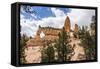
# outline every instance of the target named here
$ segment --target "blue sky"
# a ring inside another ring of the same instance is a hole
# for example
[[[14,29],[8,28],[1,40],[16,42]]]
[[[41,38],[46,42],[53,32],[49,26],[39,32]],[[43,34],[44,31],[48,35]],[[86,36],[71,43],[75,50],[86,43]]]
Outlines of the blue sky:
[[[46,17],[56,17],[55,14],[52,12],[51,7],[41,7],[41,6],[28,6],[28,8],[30,8],[30,10],[29,11],[33,11],[33,13],[27,13],[27,12],[26,13],[24,8],[25,6],[23,6],[21,7],[21,10],[20,12],[22,15],[24,15],[25,19],[36,19],[36,20],[39,20],[43,18],[46,18]],[[55,8],[60,10],[63,11],[66,14],[72,10],[68,8]],[[34,16],[32,16],[31,14],[34,14]],[[27,6],[26,6],[27,7]],[[53,8],[53,7],[52,8]]]
[[[66,17],[69,16],[71,24],[71,28],[72,30],[74,29],[74,25],[77,24],[81,27],[81,26],[85,25],[83,26],[88,26],[90,25],[92,16],[95,16],[95,10],[85,9],[66,8],[50,7],[33,6],[28,6],[22,5],[20,9],[20,17],[21,31],[21,35],[24,34],[28,35],[26,36],[30,36],[34,37],[35,36],[38,29],[39,25],[43,27],[47,27],[48,26],[58,28],[62,28],[64,25]],[[26,7],[27,7],[29,8],[25,10]]]

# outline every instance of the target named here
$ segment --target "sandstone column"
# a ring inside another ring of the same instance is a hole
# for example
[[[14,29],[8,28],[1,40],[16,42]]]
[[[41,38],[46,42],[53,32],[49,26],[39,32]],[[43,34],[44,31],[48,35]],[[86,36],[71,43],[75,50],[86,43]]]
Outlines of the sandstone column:
[[[67,16],[65,20],[65,22],[64,27],[66,32],[70,32],[71,25],[70,24],[70,20],[68,16]]]

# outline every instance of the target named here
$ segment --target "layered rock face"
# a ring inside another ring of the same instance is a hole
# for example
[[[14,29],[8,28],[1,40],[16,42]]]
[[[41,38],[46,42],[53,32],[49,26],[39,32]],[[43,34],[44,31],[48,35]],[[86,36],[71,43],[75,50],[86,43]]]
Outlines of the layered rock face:
[[[58,28],[46,27],[39,27],[39,31],[38,29],[37,34],[39,37],[42,31],[43,32],[45,36],[42,38],[40,39],[47,40],[52,40],[52,41],[58,38],[58,35],[61,31],[62,30]]]
[[[58,36],[58,33],[62,30],[58,28],[48,27],[39,27],[38,32],[37,30],[37,35],[41,35],[40,34],[42,31],[45,35],[49,35]]]

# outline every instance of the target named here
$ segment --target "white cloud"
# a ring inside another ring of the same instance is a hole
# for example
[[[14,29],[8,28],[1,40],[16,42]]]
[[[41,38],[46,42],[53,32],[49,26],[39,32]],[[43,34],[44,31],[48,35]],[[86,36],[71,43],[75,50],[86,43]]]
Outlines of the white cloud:
[[[65,14],[62,10],[55,8],[51,8],[51,10],[54,14],[56,17],[63,16],[65,16]]]
[[[86,25],[88,26],[91,22],[91,19],[94,14],[95,16],[95,10],[81,9],[72,9],[70,13],[68,13],[68,15],[70,18],[72,28],[73,30],[74,26],[75,23],[79,25],[79,26]]]
[[[58,28],[62,28],[64,24],[65,16],[61,17],[52,17],[44,18],[40,21],[38,22],[41,26],[46,27],[46,26]]]
[[[21,35],[26,34],[28,36],[35,36],[37,29],[37,24],[36,26],[37,21],[28,19],[21,18],[20,22],[22,23],[20,23],[21,27]]]

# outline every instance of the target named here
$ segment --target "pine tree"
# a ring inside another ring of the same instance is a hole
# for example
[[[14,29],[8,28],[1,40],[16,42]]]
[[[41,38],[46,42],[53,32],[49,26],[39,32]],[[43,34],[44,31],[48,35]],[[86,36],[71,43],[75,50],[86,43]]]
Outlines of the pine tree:
[[[90,30],[87,30],[87,28],[83,26],[82,26],[82,29],[80,29],[79,34],[81,40],[81,44],[80,45],[83,46],[85,52],[86,60],[91,60],[95,58],[95,35],[91,35],[90,32],[89,32],[91,29],[94,29],[94,24],[90,25]],[[93,25],[93,26],[92,25]],[[92,28],[91,27],[92,27]]]
[[[85,35],[82,40],[82,45],[84,48],[87,61],[88,60],[94,59],[95,57],[95,41],[94,37],[91,36],[88,31],[85,33]]]
[[[72,48],[71,47],[68,43],[69,43],[69,39],[68,41],[69,37],[67,31],[66,33],[63,27],[63,31],[62,29],[61,33],[59,33],[58,37],[59,35],[59,38],[56,43],[55,46],[57,50],[58,54],[58,62],[63,62],[71,60],[68,58],[68,56],[69,54],[73,52]]]
[[[52,42],[50,41],[46,41],[46,43],[43,49],[42,50],[42,62],[54,62],[55,60],[54,61],[55,56],[54,53],[55,53],[53,45],[52,47]]]

